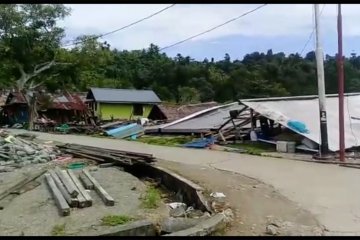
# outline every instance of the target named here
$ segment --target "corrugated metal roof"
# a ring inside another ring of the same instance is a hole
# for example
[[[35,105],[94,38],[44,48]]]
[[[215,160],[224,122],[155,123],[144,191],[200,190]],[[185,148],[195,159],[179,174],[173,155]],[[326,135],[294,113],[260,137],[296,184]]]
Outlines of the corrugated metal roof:
[[[183,105],[173,104],[164,104],[158,105],[159,109],[163,112],[166,117],[168,121],[172,121],[183,118],[191,114],[198,112],[202,110],[208,109],[212,107],[218,106],[221,104],[214,102],[204,102],[206,103],[192,104]]]
[[[317,96],[302,96],[300,97],[278,98],[259,99],[241,100],[241,103],[251,108],[255,111],[268,118],[278,122],[284,126],[290,128],[286,125],[288,120],[297,120],[303,122],[309,131],[309,133],[301,133],[291,129],[301,135],[319,144],[320,144],[320,134],[319,105]],[[360,118],[360,93],[354,94],[346,94],[345,99],[344,117],[345,119],[345,147],[349,148],[360,145],[360,120],[350,119],[353,117]],[[332,151],[339,151],[339,126],[338,103],[338,99],[337,95],[327,95],[326,100],[327,121],[328,137],[329,149]]]
[[[195,113],[183,118],[170,123],[159,126],[153,127],[147,129],[156,129],[154,128],[160,129],[165,132],[200,132],[212,130],[216,130],[228,120],[230,119],[229,111],[234,110],[241,110],[244,106],[236,102],[234,103],[212,107]],[[234,125],[230,122],[223,128],[225,129]],[[236,124],[243,121],[235,120],[234,121]],[[243,126],[244,128],[248,127],[251,125]]]
[[[124,89],[120,89],[98,88],[92,88],[89,90],[93,93],[94,99],[98,102],[121,103],[160,103],[161,101],[157,95],[151,90],[142,90]]]

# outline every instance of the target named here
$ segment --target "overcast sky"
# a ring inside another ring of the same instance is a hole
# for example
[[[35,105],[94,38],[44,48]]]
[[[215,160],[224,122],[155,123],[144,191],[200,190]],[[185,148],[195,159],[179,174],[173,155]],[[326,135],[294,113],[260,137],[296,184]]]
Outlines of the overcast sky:
[[[174,47],[164,50],[168,55],[173,56],[179,53],[198,59],[209,58],[221,59],[228,52],[232,59],[241,59],[244,55],[255,51],[264,52],[271,48],[275,52],[295,53],[302,50],[313,29],[313,6],[309,4],[270,4],[248,15],[211,32]],[[260,5],[252,4],[178,4],[173,7],[151,18],[133,26],[103,38],[113,47],[130,50],[146,48],[152,43],[164,47],[206,30],[248,11]],[[73,4],[68,6],[72,9],[71,16],[67,18],[60,24],[65,27],[68,40],[83,34],[98,34],[111,31],[136,21],[164,8],[171,4]],[[342,4],[343,20],[344,50],[347,55],[353,52],[360,53],[360,4]],[[321,16],[321,33],[325,54],[334,54],[337,50],[337,7],[333,4],[326,4]],[[314,37],[306,48],[305,53],[314,49]]]

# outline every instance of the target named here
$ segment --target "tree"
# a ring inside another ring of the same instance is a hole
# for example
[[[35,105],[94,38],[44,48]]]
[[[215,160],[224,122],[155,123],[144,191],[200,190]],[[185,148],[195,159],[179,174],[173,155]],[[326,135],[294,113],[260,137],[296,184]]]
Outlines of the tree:
[[[3,64],[7,64],[13,66],[12,71],[16,72],[15,77],[17,80],[13,83],[19,91],[24,94],[29,110],[29,129],[33,129],[34,120],[37,116],[36,99],[35,89],[43,83],[38,80],[45,80],[41,76],[43,73],[58,64],[56,60],[56,54],[60,47],[60,42],[64,35],[64,30],[57,26],[57,21],[68,15],[70,10],[63,5],[59,4],[2,4],[0,7],[0,58]]]

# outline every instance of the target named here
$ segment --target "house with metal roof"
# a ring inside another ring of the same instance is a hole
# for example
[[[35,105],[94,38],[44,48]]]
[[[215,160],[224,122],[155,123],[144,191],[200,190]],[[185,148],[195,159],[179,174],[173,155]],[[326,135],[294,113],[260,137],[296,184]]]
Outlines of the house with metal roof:
[[[86,99],[89,106],[92,110],[94,114],[97,118],[102,120],[123,119],[138,119],[143,117],[146,118],[148,117],[153,107],[157,104],[161,103],[161,101],[154,91],[150,90],[120,89],[99,88],[91,88],[88,93]]]

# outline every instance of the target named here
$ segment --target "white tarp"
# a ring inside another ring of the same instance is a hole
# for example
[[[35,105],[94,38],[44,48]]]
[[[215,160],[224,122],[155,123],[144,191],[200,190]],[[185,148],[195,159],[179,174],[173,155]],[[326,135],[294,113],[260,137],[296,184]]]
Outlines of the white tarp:
[[[319,144],[321,143],[319,112],[319,102],[317,96],[306,96],[302,97],[276,98],[242,100],[241,103],[245,105],[264,116],[277,122],[288,128],[287,121],[290,120],[295,120],[303,122],[309,131],[309,133],[302,133],[295,131],[299,134]],[[345,148],[355,147],[360,145],[360,121],[352,118],[360,118],[360,93],[355,94],[348,94],[345,96],[344,107],[345,139]],[[338,99],[337,95],[328,95],[326,98],[327,124],[329,149],[332,151],[339,151],[339,130]]]

